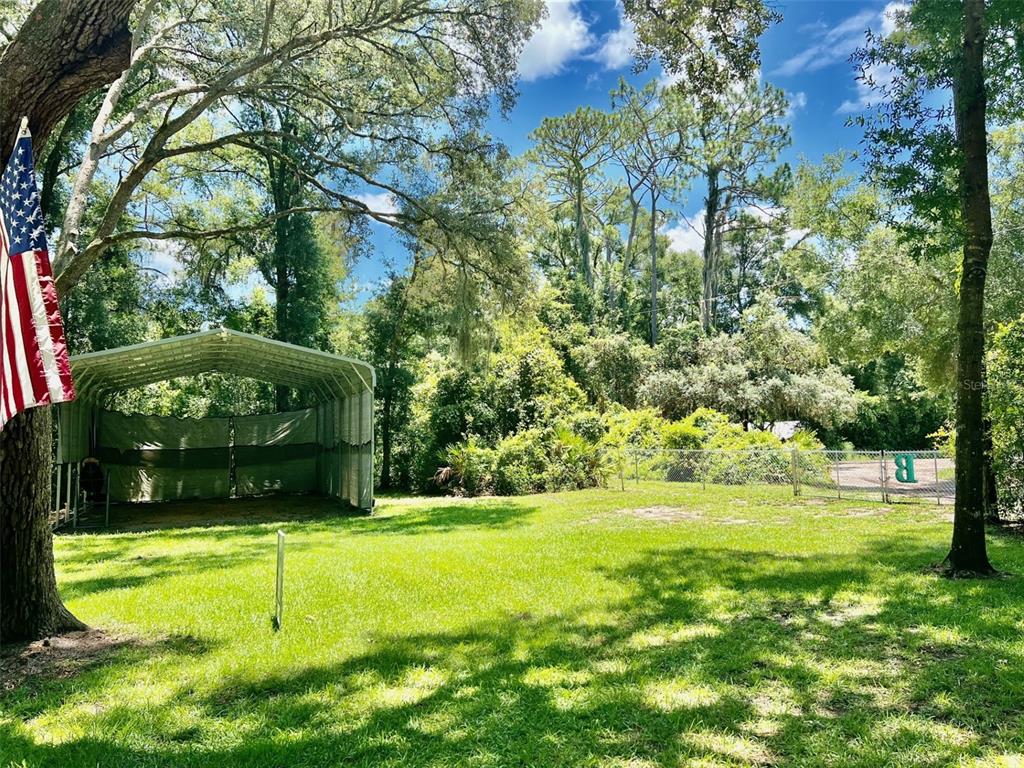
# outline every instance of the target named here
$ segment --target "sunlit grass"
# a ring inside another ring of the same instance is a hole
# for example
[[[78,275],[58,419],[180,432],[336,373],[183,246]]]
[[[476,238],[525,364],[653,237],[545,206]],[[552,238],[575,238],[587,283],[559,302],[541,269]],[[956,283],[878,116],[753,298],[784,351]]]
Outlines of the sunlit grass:
[[[70,608],[87,623],[140,639],[63,679],[36,679],[0,696],[0,766],[513,766],[1017,766],[1024,751],[1024,590],[1020,577],[972,582],[941,580],[925,570],[943,557],[949,534],[948,509],[795,500],[786,492],[644,484],[639,487],[509,499],[388,499],[373,518],[336,517],[312,521],[57,538],[59,579]],[[287,531],[285,622],[281,633],[271,631],[276,528]],[[1011,573],[1024,573],[1024,544],[1006,536],[992,538],[992,560]]]

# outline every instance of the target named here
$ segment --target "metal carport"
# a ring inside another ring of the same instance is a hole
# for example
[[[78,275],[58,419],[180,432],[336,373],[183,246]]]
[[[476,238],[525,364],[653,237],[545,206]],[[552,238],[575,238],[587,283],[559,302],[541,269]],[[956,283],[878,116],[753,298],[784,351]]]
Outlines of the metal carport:
[[[76,503],[79,495],[71,480],[86,457],[98,458],[108,472],[109,495],[116,501],[144,501],[241,496],[283,491],[314,492],[348,501],[351,505],[368,511],[373,506],[373,412],[374,368],[365,362],[227,329],[212,330],[71,357],[71,364],[79,399],[58,408],[57,453],[57,506]],[[178,419],[117,413],[103,408],[104,398],[112,393],[169,379],[215,371],[291,387],[309,393],[314,406],[302,411],[221,419]]]

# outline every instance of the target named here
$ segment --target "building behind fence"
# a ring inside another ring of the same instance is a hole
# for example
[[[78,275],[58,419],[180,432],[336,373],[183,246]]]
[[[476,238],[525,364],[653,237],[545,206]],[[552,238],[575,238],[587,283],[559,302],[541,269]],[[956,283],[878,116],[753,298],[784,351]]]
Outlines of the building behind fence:
[[[745,485],[782,486],[791,488],[794,495],[875,501],[889,503],[918,501],[942,505],[953,504],[955,496],[954,461],[938,451],[856,451],[736,449],[706,450],[676,450],[662,449],[629,451],[622,467],[622,479],[688,482],[704,485]]]

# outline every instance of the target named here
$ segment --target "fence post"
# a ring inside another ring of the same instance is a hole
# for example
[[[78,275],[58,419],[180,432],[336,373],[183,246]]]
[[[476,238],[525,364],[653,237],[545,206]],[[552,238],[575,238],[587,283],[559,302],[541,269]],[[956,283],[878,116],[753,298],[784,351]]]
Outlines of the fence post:
[[[798,453],[798,448],[792,448],[792,479],[794,496],[800,496],[799,460]]]
[[[837,498],[840,499],[842,498],[841,491],[841,482],[840,469],[842,458],[837,456],[835,463],[835,467],[837,490]]]
[[[634,450],[635,475],[635,482],[638,486],[640,481],[639,472],[639,452]]]
[[[884,449],[879,452],[880,473],[882,486],[882,503],[889,503],[888,482],[888,476],[887,467],[885,461],[885,452]]]
[[[937,501],[937,505],[941,507],[941,498],[942,498],[939,480],[938,457],[938,453],[936,450],[933,455],[935,486]]]

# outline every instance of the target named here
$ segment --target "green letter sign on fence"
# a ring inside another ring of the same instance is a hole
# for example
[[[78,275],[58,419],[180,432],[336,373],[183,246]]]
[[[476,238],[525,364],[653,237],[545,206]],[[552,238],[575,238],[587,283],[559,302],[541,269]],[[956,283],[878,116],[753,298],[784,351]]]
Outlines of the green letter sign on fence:
[[[914,456],[911,454],[896,454],[893,456],[896,467],[895,479],[901,483],[917,483],[914,468]]]

